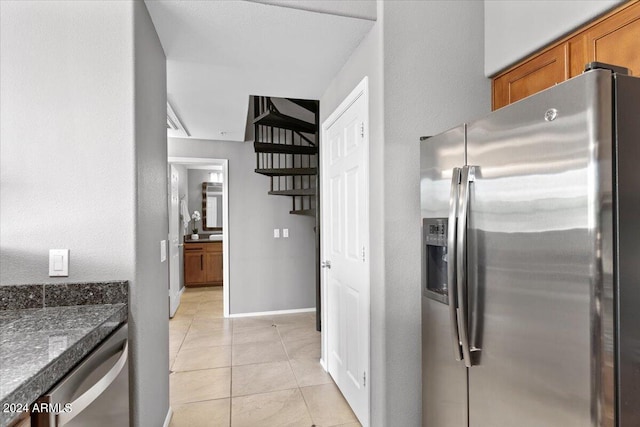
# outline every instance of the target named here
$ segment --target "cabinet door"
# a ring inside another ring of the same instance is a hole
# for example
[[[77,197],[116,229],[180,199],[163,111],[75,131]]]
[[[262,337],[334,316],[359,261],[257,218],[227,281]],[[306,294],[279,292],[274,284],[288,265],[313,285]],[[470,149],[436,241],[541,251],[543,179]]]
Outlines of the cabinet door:
[[[514,69],[496,78],[493,83],[493,110],[497,109],[541,91],[565,80],[568,78],[567,53],[568,46],[566,43],[555,47],[544,53],[535,57]]]
[[[214,252],[210,252],[205,254],[206,260],[206,281],[212,283],[218,284],[222,284],[223,280],[222,267],[222,253]]]
[[[604,20],[586,31],[587,51],[589,61],[598,61],[628,68],[631,75],[640,76],[640,2],[637,2]]]
[[[567,43],[568,57],[569,79],[583,73],[585,68],[585,65],[590,62],[587,52],[587,42],[585,33],[584,32],[572,37]]]
[[[215,284],[223,284],[223,274],[222,251],[222,242],[217,242],[215,243],[211,243],[207,246],[205,255],[206,259],[205,265],[206,273],[206,281]]]
[[[185,285],[196,284],[200,284],[205,282],[204,257],[204,251],[185,251],[184,258],[184,277]]]

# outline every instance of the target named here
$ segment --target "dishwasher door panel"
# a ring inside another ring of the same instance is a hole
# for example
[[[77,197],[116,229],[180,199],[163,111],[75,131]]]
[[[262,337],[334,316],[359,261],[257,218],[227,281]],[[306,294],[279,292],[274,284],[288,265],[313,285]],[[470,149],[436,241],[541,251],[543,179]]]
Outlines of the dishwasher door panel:
[[[127,341],[128,329],[126,323],[116,331],[55,386],[35,403],[38,407],[51,410],[50,412],[32,413],[31,422],[32,427],[94,427],[129,426],[129,382],[128,378]]]

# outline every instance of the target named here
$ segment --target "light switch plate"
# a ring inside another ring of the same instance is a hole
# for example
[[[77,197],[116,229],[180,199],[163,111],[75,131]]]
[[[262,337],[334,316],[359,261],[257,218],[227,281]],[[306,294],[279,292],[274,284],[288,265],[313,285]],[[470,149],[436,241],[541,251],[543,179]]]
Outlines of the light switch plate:
[[[273,234],[274,238],[280,238],[280,230],[278,229],[274,229]]]
[[[160,260],[161,262],[165,262],[167,258],[167,242],[166,240],[162,240],[160,243],[160,249],[161,253],[160,256]]]
[[[281,231],[283,231],[283,238],[288,238],[289,236],[289,230],[286,228],[285,228]]]
[[[49,252],[49,277],[68,277],[69,259],[69,249],[51,249]]]

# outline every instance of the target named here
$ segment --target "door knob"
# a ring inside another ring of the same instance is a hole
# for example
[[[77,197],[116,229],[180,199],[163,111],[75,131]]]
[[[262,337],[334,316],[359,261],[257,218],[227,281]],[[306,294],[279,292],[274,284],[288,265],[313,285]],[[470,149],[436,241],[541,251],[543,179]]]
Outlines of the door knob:
[[[330,269],[331,267],[331,261],[325,261],[321,262],[321,268],[326,268]]]

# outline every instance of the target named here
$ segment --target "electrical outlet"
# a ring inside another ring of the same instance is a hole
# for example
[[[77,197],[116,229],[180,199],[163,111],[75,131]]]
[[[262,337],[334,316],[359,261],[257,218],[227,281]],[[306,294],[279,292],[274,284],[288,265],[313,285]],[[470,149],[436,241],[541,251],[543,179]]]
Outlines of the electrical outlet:
[[[288,238],[289,236],[289,230],[286,228],[285,228],[281,231],[283,231],[283,238]]]
[[[274,229],[273,234],[274,238],[280,238],[280,230],[278,229]]]

